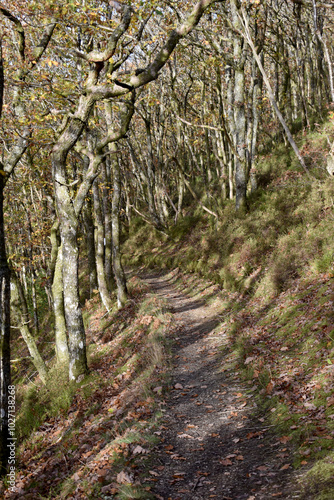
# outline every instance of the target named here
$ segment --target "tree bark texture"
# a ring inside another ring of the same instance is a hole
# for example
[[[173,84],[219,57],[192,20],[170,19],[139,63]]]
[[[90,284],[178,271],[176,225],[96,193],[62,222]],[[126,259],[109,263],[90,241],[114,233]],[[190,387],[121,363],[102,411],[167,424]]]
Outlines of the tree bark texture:
[[[103,304],[109,313],[111,310],[113,305],[109,293],[104,263],[104,236],[105,238],[104,224],[101,207],[100,201],[99,186],[98,179],[96,179],[93,185],[94,212],[95,218],[96,238],[95,236],[96,248],[96,265],[98,285],[100,296]]]
[[[54,318],[55,320],[55,342],[57,362],[59,365],[68,366],[69,364],[69,355],[65,316],[63,286],[63,254],[62,245],[59,245],[53,278],[52,289]]]
[[[127,295],[128,295],[125,276],[121,261],[120,234],[120,225],[119,214],[121,194],[121,189],[120,168],[118,158],[113,155],[112,160],[113,186],[112,209],[112,239],[113,265],[114,275],[117,287],[117,297],[118,309],[124,306],[127,300]],[[109,146],[116,151],[116,144],[114,142]]]

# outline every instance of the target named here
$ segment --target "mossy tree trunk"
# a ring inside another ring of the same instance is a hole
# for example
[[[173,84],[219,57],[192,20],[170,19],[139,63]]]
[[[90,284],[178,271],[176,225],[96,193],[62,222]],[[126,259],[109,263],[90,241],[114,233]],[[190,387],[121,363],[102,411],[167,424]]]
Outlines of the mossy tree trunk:
[[[104,227],[104,261],[105,273],[108,291],[111,292],[114,282],[113,278],[112,259],[112,231],[111,208],[111,172],[110,161],[108,157],[102,164],[102,171],[103,187],[102,191],[103,205]]]
[[[91,198],[88,198],[85,203],[82,215],[85,229],[86,237],[86,244],[88,264],[89,276],[89,297],[92,298],[94,290],[97,291],[97,273],[96,269],[95,248],[94,224],[92,215]]]
[[[108,287],[104,263],[104,240],[105,236],[104,225],[103,217],[101,208],[98,179],[96,179],[93,185],[94,212],[95,218],[96,236],[95,240],[96,244],[96,265],[98,285],[100,296],[103,303],[108,312],[112,309],[112,301],[110,297]]]
[[[11,271],[12,291],[12,305],[17,317],[20,321],[19,328],[22,336],[27,346],[34,365],[38,373],[41,380],[45,384],[47,380],[47,374],[48,372],[45,363],[40,354],[34,337],[29,327],[30,319],[25,295],[19,279],[14,271]]]
[[[113,266],[114,274],[117,286],[117,295],[118,309],[124,306],[127,300],[127,295],[128,295],[125,276],[121,261],[120,236],[120,226],[119,213],[121,194],[120,170],[119,165],[118,158],[115,158],[112,163],[113,171],[113,186],[112,209],[112,239],[113,261]],[[115,148],[115,143],[110,146]]]
[[[234,139],[236,152],[235,159],[235,180],[236,210],[241,211],[247,209],[247,191],[248,175],[246,146],[246,124],[245,101],[245,73],[246,51],[244,42],[241,35],[233,34],[233,53],[235,65],[234,78]],[[237,0],[231,0],[232,25],[239,33],[241,29],[241,24],[238,13]]]
[[[64,302],[65,317],[68,334],[69,360],[69,380],[77,380],[79,376],[88,372],[86,353],[86,343],[85,332],[79,298],[79,279],[78,244],[77,240],[78,232],[78,218],[67,182],[66,169],[66,161],[68,153],[81,135],[84,125],[84,121],[80,119],[73,119],[70,126],[64,131],[53,149],[52,162],[55,197],[60,226],[60,232],[63,264],[62,271]],[[84,98],[82,103],[87,113],[87,119],[95,102]]]

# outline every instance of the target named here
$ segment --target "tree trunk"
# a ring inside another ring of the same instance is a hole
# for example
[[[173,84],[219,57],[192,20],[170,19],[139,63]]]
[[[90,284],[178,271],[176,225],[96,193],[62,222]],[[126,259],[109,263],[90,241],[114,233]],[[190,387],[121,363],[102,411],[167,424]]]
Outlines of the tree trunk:
[[[247,198],[246,198],[248,178],[246,147],[246,125],[245,102],[245,50],[242,39],[234,33],[233,44],[233,49],[235,65],[234,84],[234,104],[235,144],[236,153],[235,158],[235,179],[236,201],[236,210],[241,211],[247,209]],[[232,22],[236,30],[240,31],[241,25],[236,4],[236,0],[231,0]]]
[[[105,273],[108,291],[111,292],[113,285],[112,256],[112,232],[111,209],[111,204],[110,200],[111,196],[111,174],[110,161],[108,157],[103,163],[102,169],[103,181],[103,203],[104,225],[104,263]]]
[[[66,160],[68,152],[74,145],[81,133],[84,125],[84,121],[73,118],[71,124],[64,132],[53,149],[52,161],[55,197],[56,201],[57,211],[60,223],[60,234],[63,253],[63,285],[65,317],[68,334],[69,350],[69,380],[75,380],[88,372],[86,353],[86,344],[85,331],[79,299],[79,283],[78,274],[79,272],[77,234],[78,230],[78,219],[74,207],[67,181],[65,172]],[[91,109],[89,101],[86,106]]]
[[[127,300],[127,295],[128,295],[125,276],[121,261],[120,238],[120,223],[119,216],[121,193],[121,188],[120,171],[118,159],[115,155],[111,155],[112,160],[113,184],[112,211],[112,239],[113,261],[113,266],[117,289],[117,295],[118,309],[124,306]],[[116,151],[116,144],[112,143],[110,146],[110,150]]]
[[[250,34],[248,23],[246,16],[242,8],[241,10],[244,24],[243,26],[245,33],[245,37],[248,43],[252,50],[253,54],[263,78],[263,80],[267,88],[269,98],[279,120],[283,127],[289,141],[301,165],[308,176],[311,177],[307,167],[300,152],[284,119],[278,108],[269,80],[266,74],[260,58],[257,52]]]
[[[47,368],[39,352],[35,339],[30,330],[29,326],[29,315],[26,300],[22,286],[15,272],[11,271],[11,275],[13,290],[12,304],[16,313],[17,317],[21,319],[21,323],[19,327],[22,336],[27,346],[32,359],[32,361],[37,371],[41,380],[45,385],[47,378]]]
[[[94,212],[95,216],[96,238],[96,263],[98,286],[101,299],[104,305],[108,312],[111,311],[113,305],[109,294],[104,264],[104,227],[102,213],[100,204],[99,187],[98,180],[96,179],[93,185]]]
[[[82,215],[85,228],[86,238],[86,244],[88,264],[89,276],[89,297],[92,298],[94,290],[97,291],[97,276],[96,265],[95,250],[95,246],[94,225],[92,215],[91,200],[92,199],[88,198],[85,203]]]
[[[59,246],[58,251],[55,268],[53,276],[52,292],[53,300],[53,306],[55,322],[55,340],[57,363],[60,365],[69,366],[69,359],[68,342],[67,338],[64,306],[63,283],[63,279],[62,275],[63,269],[63,255],[62,246]]]

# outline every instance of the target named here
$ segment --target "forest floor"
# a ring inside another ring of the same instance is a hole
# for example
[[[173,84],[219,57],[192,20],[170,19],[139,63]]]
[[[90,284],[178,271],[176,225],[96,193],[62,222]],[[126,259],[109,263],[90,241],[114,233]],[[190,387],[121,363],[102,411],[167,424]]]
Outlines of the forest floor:
[[[192,297],[181,292],[173,282],[173,273],[145,275],[144,279],[158,296],[166,300],[176,326],[173,351],[172,390],[167,398],[161,430],[161,441],[151,458],[151,473],[156,484],[154,491],[157,499],[169,500],[188,499],[195,500],[215,498],[222,500],[248,500],[276,498],[292,499],[299,497],[295,474],[291,466],[291,450],[286,439],[276,435],[272,426],[267,426],[264,416],[259,414],[252,392],[254,388],[240,380],[234,372],[226,368],[221,347],[229,341],[217,328],[222,321],[220,301],[214,300],[209,304],[200,298],[200,294],[205,298],[214,295],[214,286],[209,285],[205,290]]]
[[[97,295],[85,305],[90,374],[73,389],[53,372],[54,383],[44,388],[38,381],[26,387],[26,399],[21,399],[18,415],[19,443],[15,493],[0,483],[0,495],[9,500],[24,499],[91,500],[99,499],[216,500],[332,499],[333,462],[331,452],[334,435],[332,409],[333,363],[327,363],[332,354],[320,346],[318,321],[332,323],[332,287],[330,278],[321,275],[311,286],[308,282],[293,291],[298,310],[292,318],[287,293],[283,293],[267,311],[262,302],[227,290],[194,274],[184,274],[177,268],[172,271],[156,272],[143,268],[128,276],[130,299],[126,306],[107,315]],[[277,335],[276,308],[281,316],[284,310],[294,324],[284,338]],[[307,473],[314,463],[321,465],[306,491]],[[298,326],[303,319],[308,328],[307,345],[301,341],[305,335]],[[311,365],[302,371],[304,355],[311,359]],[[313,364],[311,340],[314,344],[314,355],[321,353]],[[290,384],[281,385],[288,377],[292,379]],[[270,371],[270,380],[261,371]]]

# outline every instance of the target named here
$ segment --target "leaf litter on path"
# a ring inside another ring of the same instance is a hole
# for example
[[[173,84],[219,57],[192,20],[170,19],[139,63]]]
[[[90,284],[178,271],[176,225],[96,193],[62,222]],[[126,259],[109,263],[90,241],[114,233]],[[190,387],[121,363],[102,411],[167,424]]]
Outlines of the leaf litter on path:
[[[264,425],[265,419],[253,416],[255,406],[251,393],[255,389],[242,383],[236,374],[225,367],[225,358],[219,355],[219,338],[211,335],[220,322],[217,306],[205,305],[203,298],[191,298],[178,291],[176,281],[164,276],[151,275],[146,279],[154,292],[163,298],[169,296],[168,303],[171,311],[178,311],[174,316],[174,323],[183,325],[183,334],[178,333],[178,342],[174,343],[173,354],[172,390],[164,408],[163,429],[160,436],[161,442],[151,456],[152,462],[164,464],[153,490],[158,499],[206,500],[212,498],[239,500],[266,500],[277,497],[290,499],[289,479],[291,472],[291,464],[277,453],[276,443],[286,445],[288,439],[273,436]],[[178,461],[172,457],[182,456],[182,475],[178,468]],[[194,449],[193,444],[195,439],[201,446]],[[179,482],[182,478],[183,487],[179,489]],[[245,364],[253,362],[250,356]]]

